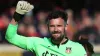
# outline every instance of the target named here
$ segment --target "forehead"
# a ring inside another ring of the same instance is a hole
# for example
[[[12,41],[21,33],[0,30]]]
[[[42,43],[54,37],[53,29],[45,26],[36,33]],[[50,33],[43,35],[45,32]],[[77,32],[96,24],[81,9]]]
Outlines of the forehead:
[[[60,17],[59,18],[55,18],[50,20],[49,23],[52,24],[64,24],[64,20]]]

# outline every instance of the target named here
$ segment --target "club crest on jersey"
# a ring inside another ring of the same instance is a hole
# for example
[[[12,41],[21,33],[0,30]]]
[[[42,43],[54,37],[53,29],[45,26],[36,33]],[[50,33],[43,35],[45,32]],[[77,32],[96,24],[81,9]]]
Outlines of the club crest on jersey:
[[[72,50],[71,51],[71,47],[66,47],[66,53],[70,54]]]

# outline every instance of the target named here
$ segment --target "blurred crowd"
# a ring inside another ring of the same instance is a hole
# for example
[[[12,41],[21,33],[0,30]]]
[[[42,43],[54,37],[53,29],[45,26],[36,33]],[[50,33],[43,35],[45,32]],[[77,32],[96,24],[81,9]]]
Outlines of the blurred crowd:
[[[64,10],[68,15],[68,22],[67,22],[68,24],[66,32],[68,38],[72,40],[78,39],[77,38],[77,36],[80,40],[83,36],[84,38],[85,39],[89,39],[89,41],[93,44],[100,44],[100,40],[99,42],[100,36],[100,25],[99,27],[100,21],[100,12],[95,12],[91,15],[90,16],[89,12],[86,8],[82,8],[78,14],[75,14],[73,10],[69,9]],[[33,11],[30,11],[30,12],[26,14],[24,18],[20,20],[18,28],[18,34],[31,37],[34,36],[41,37],[41,38],[45,36],[49,37],[47,36],[49,36],[48,30],[46,24],[46,19],[48,15],[48,13],[51,11],[39,10],[38,12],[34,14]],[[15,7],[10,7],[12,8],[8,8],[10,9],[5,11],[1,14],[0,15],[0,41],[1,45],[3,43],[8,43],[5,39],[5,34],[7,27],[11,20],[15,11]],[[57,7],[56,6],[55,10],[62,10],[61,8]]]

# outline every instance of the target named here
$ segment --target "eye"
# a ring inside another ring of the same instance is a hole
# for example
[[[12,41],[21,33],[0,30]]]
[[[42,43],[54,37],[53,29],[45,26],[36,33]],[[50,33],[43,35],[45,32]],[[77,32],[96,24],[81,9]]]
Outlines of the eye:
[[[50,27],[54,27],[54,25],[50,25]]]
[[[58,27],[62,27],[62,25],[57,25]]]

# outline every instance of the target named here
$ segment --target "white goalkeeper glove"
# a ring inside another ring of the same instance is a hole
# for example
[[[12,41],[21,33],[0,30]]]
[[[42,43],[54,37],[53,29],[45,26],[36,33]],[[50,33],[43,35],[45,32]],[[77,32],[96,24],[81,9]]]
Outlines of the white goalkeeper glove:
[[[16,12],[18,13],[22,15],[23,15],[30,11],[35,7],[26,1],[20,1],[17,3]]]
[[[26,1],[19,1],[17,4],[15,13],[14,13],[13,17],[15,20],[15,21],[19,22],[19,20],[23,18],[26,13],[30,11],[35,7]]]

